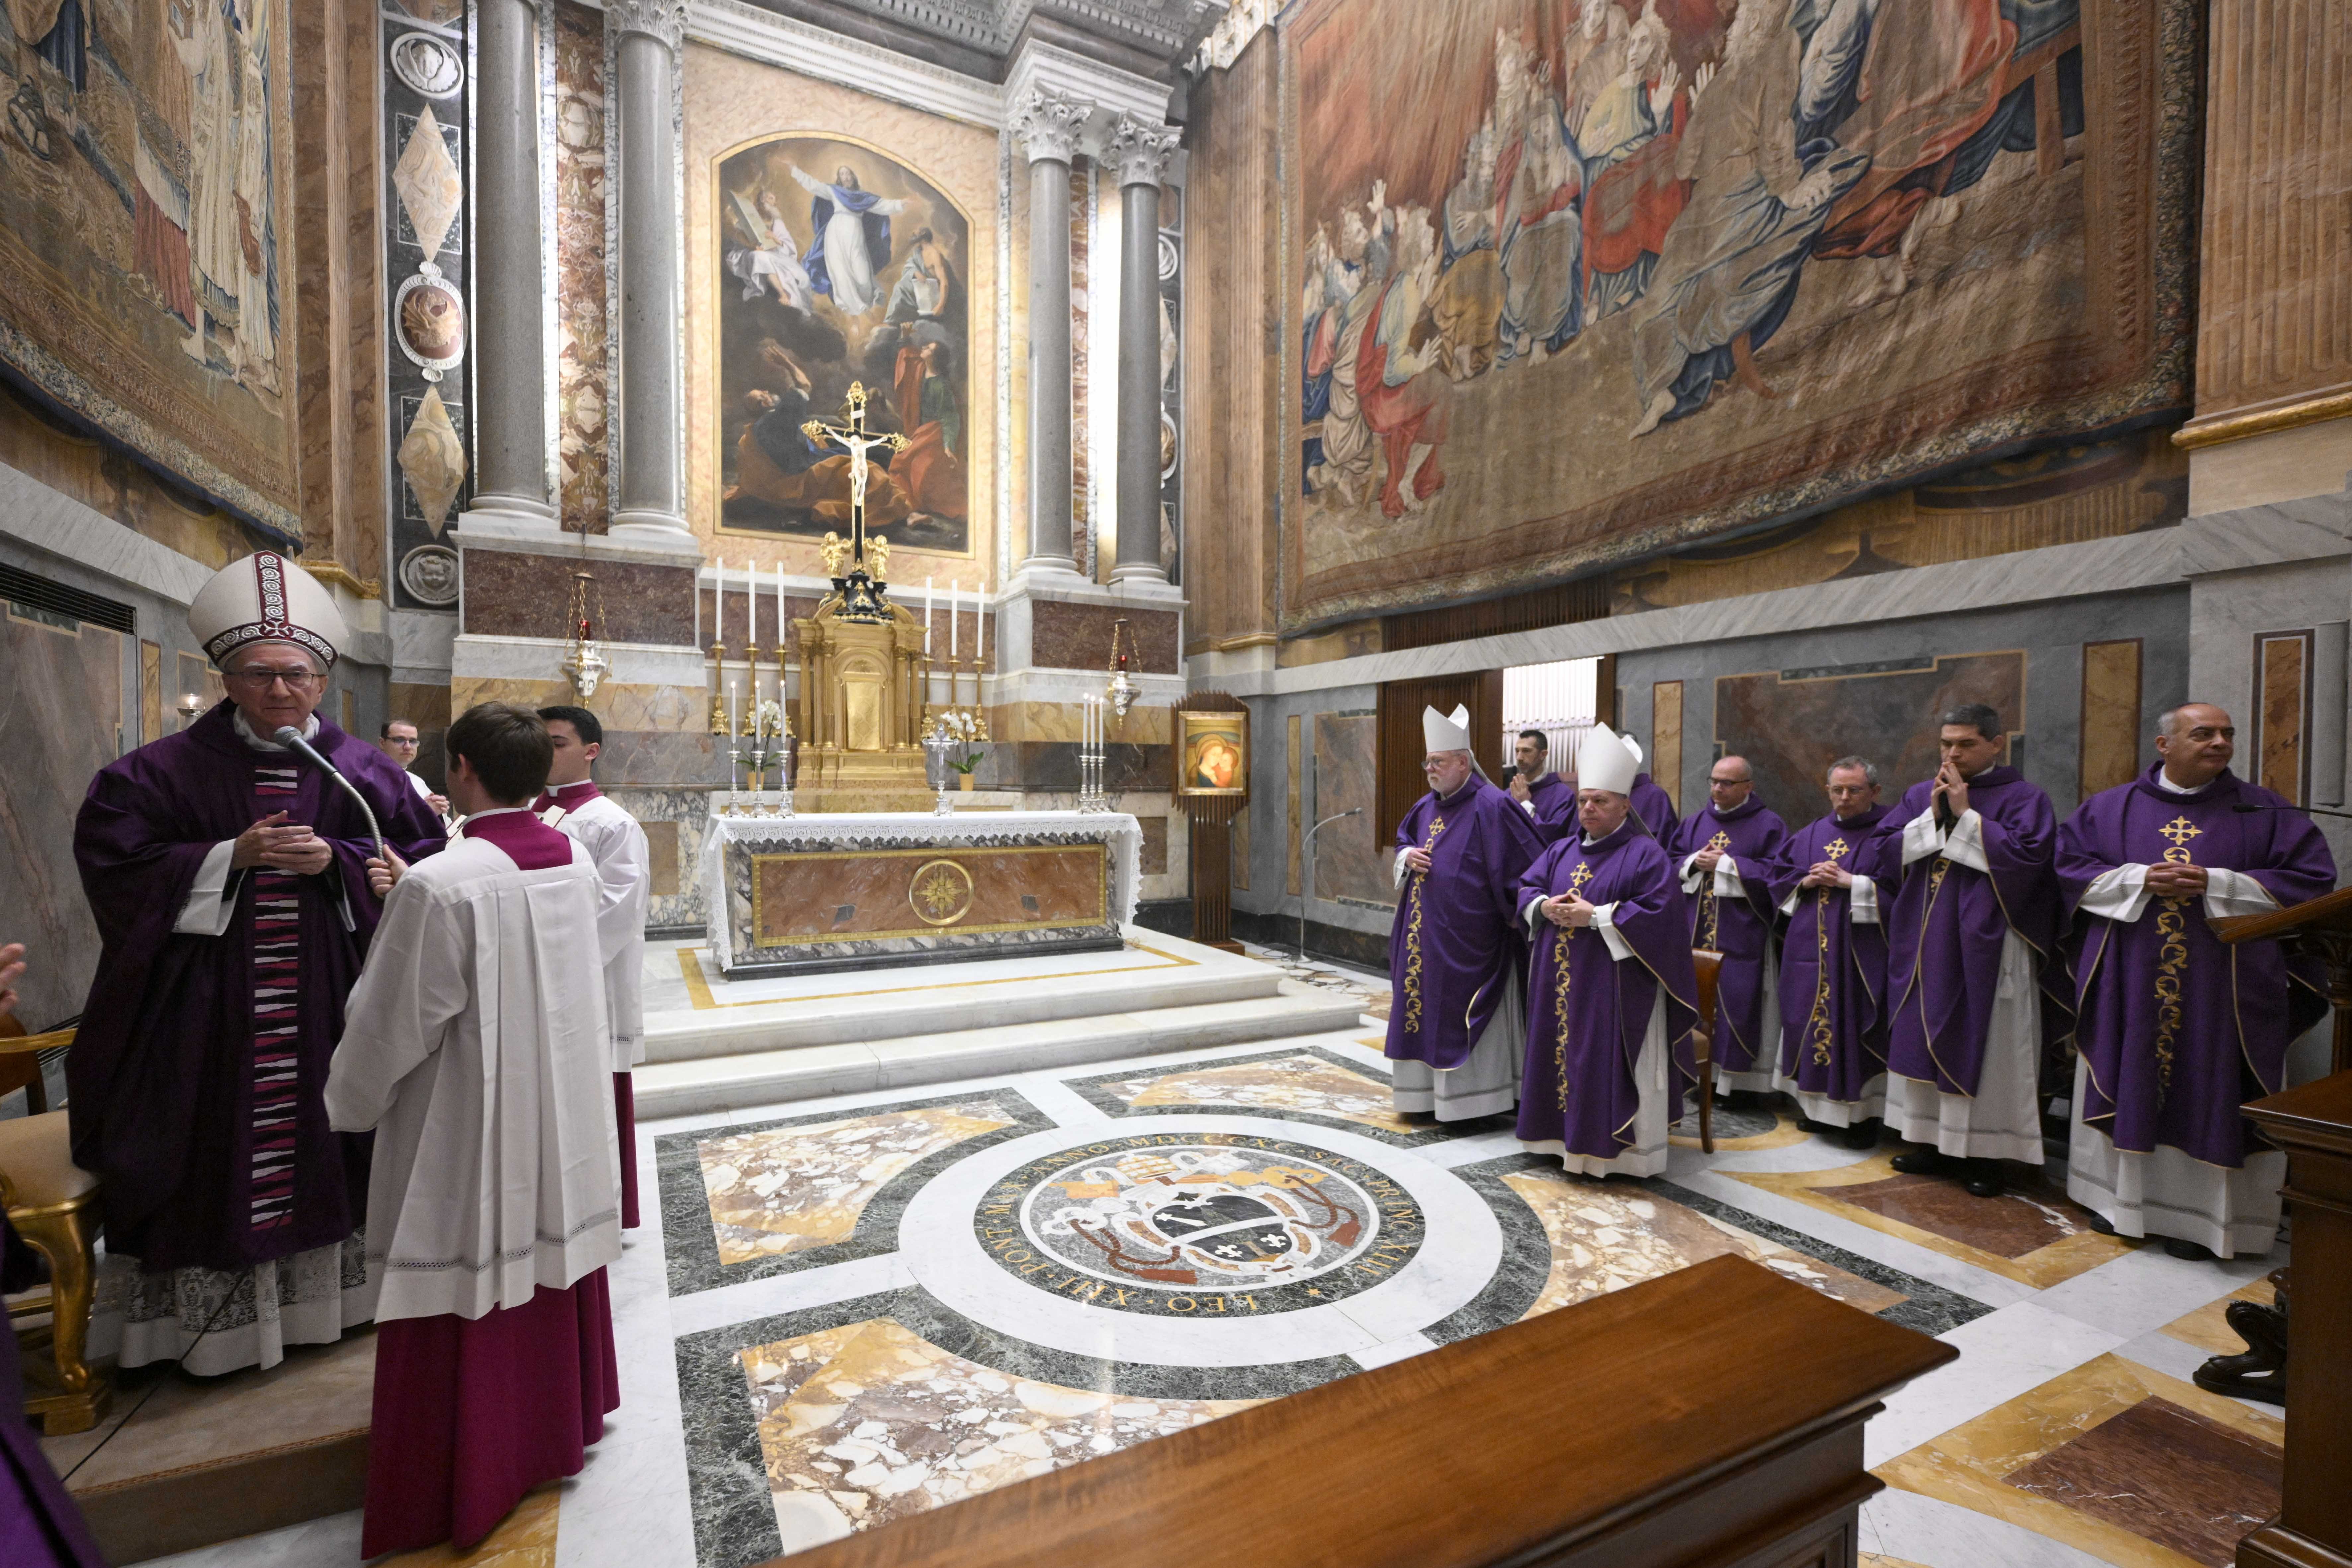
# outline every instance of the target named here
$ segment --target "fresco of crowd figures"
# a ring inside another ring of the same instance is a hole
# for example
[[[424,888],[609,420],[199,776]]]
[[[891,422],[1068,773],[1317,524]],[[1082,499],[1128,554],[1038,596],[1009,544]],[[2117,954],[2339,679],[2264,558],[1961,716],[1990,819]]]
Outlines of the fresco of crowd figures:
[[[907,435],[904,451],[876,450],[866,494],[868,524],[898,546],[958,553],[969,552],[969,221],[933,183],[876,149],[838,138],[786,135],[736,149],[719,159],[715,170],[719,341],[717,405],[721,530],[815,537],[846,530],[851,503],[850,456],[813,445],[801,428],[812,416],[835,422],[853,382],[868,389],[867,428]]]
[[[2192,87],[2191,28],[2171,0],[1313,0],[1285,33],[1286,110],[1297,149],[1294,257],[1301,424],[1294,521],[1286,530],[1285,623],[1296,626],[1551,574],[1832,504],[2038,439],[2147,418],[2186,401],[2186,201],[2162,174],[2160,108]],[[2112,123],[2085,127],[2085,70],[2105,79]]]
[[[289,16],[283,0],[6,0],[0,16],[0,359],[44,395],[254,520],[289,531],[299,528],[293,400]]]

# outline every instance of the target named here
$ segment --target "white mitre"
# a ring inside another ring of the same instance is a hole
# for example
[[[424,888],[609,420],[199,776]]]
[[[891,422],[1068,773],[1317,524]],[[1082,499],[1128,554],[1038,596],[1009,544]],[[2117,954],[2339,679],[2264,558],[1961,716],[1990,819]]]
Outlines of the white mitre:
[[[1580,741],[1577,757],[1577,784],[1580,790],[1594,790],[1629,795],[1639,767],[1638,756],[1629,742],[1604,724],[1597,724]]]
[[[1470,715],[1465,706],[1458,704],[1451,716],[1441,715],[1433,707],[1425,707],[1423,720],[1425,752],[1431,753],[1457,751],[1471,751],[1473,747],[1469,732]]]
[[[349,630],[329,591],[308,573],[280,553],[261,551],[222,568],[198,593],[186,614],[189,629],[216,668],[224,665],[230,653],[256,643],[280,642],[299,646],[331,668]]]

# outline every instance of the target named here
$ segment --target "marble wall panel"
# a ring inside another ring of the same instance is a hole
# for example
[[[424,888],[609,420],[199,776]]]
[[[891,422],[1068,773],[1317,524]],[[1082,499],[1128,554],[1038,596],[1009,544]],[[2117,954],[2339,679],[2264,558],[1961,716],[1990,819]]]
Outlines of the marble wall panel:
[[[89,624],[64,625],[20,615],[12,607],[0,610],[0,908],[11,916],[5,940],[26,943],[29,968],[16,984],[21,997],[18,1016],[31,1031],[50,1027],[80,1010],[100,955],[100,936],[80,886],[71,845],[76,815],[92,775],[133,742],[125,733],[125,646],[134,638]]]
[[[654,821],[640,824],[646,837],[648,855],[648,878],[651,896],[655,898],[673,898],[679,892],[683,878],[679,851],[679,825],[672,821]]]
[[[1303,768],[1302,716],[1295,713],[1287,716],[1286,756],[1286,861],[1285,891],[1295,897],[1302,892],[1301,845],[1304,830],[1302,816],[1302,775]]]
[[[2137,775],[2143,743],[2140,725],[2141,641],[2137,637],[2084,644],[2083,651],[2082,701],[2079,790],[2084,798],[2106,788],[2130,782]]]
[[[1231,871],[1231,889],[1247,893],[1251,886],[1251,824],[1254,814],[1248,802],[1244,802],[1242,809],[1235,814],[1229,826]]]
[[[559,426],[558,492],[564,528],[603,532],[609,514],[607,421],[611,395],[607,317],[604,32],[602,12],[572,0],[557,0],[554,9],[556,125],[552,149],[557,296],[556,395]]]
[[[164,734],[163,719],[165,705],[163,690],[163,649],[159,644],[143,640],[140,644],[139,693],[140,697],[140,743],[151,742]]]
[[[1170,819],[1165,816],[1138,816],[1143,836],[1139,859],[1139,874],[1148,878],[1168,875],[1170,847]]]
[[[696,873],[709,817],[709,795],[703,788],[648,788],[605,785],[605,793],[647,829],[649,849],[672,856],[673,876],[666,891],[657,876],[646,922],[649,931],[671,931],[701,927],[707,917],[708,902]]]
[[[1082,710],[1076,702],[1026,702],[1001,704],[987,710],[992,731],[1000,742],[1015,741],[1076,742],[1081,736]],[[1123,719],[1113,713],[1108,715],[1108,731],[1120,743],[1145,745],[1170,743],[1172,732],[1171,707],[1138,705]]]
[[[461,629],[464,634],[563,638],[567,637],[572,574],[582,568],[578,556],[470,549],[463,552],[464,592]],[[598,636],[606,642],[694,646],[696,568],[601,560],[591,566],[603,594],[605,618]]]
[[[1718,678],[1716,686],[1715,742],[1721,753],[1746,756],[1754,770],[1759,793],[1768,801],[1817,801],[1829,763],[1854,752],[1876,760],[1894,794],[1904,783],[1931,774],[1936,765],[1936,714],[1964,702],[1991,705],[2012,732],[2021,728],[2027,663],[2022,651],[1945,656],[1902,661],[1907,668],[1887,670],[1859,667],[1782,670]]]
[[[1000,742],[984,757],[976,775],[982,788],[1016,788],[1033,791],[1075,791],[1079,784],[1076,742]],[[1170,790],[1172,748],[1165,744],[1131,744],[1111,742],[1104,749],[1105,788],[1110,792]]]
[[[2305,747],[2309,707],[2310,632],[2298,632],[2263,637],[2257,658],[2257,731],[2253,754],[2255,782],[2293,802],[2304,802],[2307,779]]]
[[[1682,680],[1654,682],[1652,691],[1651,741],[1649,770],[1675,804],[1678,813],[1682,810],[1681,781],[1684,763],[1683,685]],[[1568,771],[1572,776],[1575,767],[1571,760]]]
[[[1038,599],[1032,604],[1032,663],[1043,668],[1103,670],[1109,665],[1114,623],[1124,617],[1135,637],[1135,649],[1142,672],[1166,674],[1180,673],[1179,616],[1173,612]]]
[[[1314,891],[1318,897],[1390,909],[1396,900],[1384,838],[1376,823],[1377,735],[1378,717],[1376,711],[1317,714],[1315,731],[1315,815],[1319,821],[1355,808],[1360,815],[1328,823],[1315,837]]]

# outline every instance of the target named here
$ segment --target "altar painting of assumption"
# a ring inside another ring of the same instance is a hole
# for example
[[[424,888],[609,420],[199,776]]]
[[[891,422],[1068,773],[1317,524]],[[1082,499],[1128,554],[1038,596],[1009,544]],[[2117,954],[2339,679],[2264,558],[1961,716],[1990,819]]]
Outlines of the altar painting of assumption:
[[[1284,542],[1286,625],[1303,626],[1556,574],[1851,500],[1990,451],[2117,424],[2186,404],[2187,337],[2164,300],[2182,286],[2192,237],[2164,161],[2176,150],[2165,117],[2194,86],[2181,0],[1308,0],[1284,33],[1297,135],[1291,276],[1300,418],[1294,508]],[[2085,103],[2115,120],[2085,128]]]
[[[853,382],[868,389],[867,428],[906,434],[906,449],[873,451],[866,487],[867,524],[898,547],[965,554],[970,545],[968,352],[970,224],[932,182],[874,148],[838,138],[795,135],[763,140],[723,153],[715,163],[719,350],[717,396],[721,530],[814,538],[847,531],[853,493],[849,455],[812,446],[801,428],[812,417],[835,419]]]
[[[0,7],[0,363],[42,396],[253,521],[299,531],[295,426],[290,34],[289,0],[7,0]]]

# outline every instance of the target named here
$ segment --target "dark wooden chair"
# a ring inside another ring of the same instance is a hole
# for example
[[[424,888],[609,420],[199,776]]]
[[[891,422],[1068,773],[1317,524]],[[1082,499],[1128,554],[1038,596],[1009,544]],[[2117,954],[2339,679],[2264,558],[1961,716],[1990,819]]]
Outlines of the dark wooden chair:
[[[1693,958],[1696,979],[1698,1021],[1693,1032],[1694,1060],[1697,1070],[1700,1142],[1704,1153],[1715,1152],[1712,1125],[1715,1072],[1712,1052],[1712,1032],[1716,1016],[1722,953],[1711,950],[1693,949]]]

